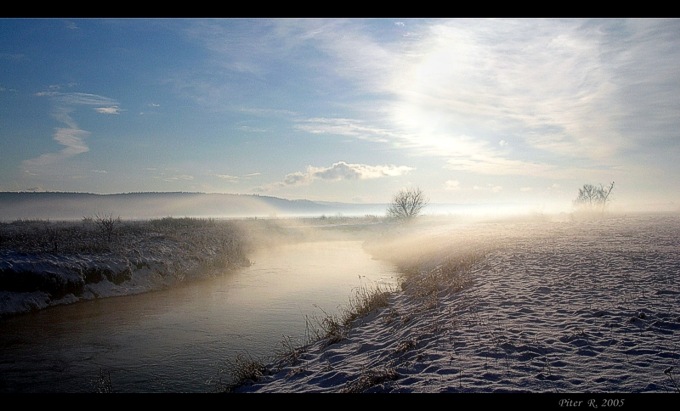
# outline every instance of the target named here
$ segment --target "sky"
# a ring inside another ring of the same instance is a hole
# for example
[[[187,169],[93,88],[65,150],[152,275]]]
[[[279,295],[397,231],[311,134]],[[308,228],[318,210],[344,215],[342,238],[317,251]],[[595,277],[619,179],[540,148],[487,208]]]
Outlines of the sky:
[[[491,207],[520,206],[537,212],[570,209],[583,184],[615,184],[610,203],[624,209],[653,208],[680,210],[680,19],[405,18],[120,18],[0,18],[0,191],[58,191],[108,194],[135,192],[191,192],[256,194],[283,198],[354,203],[387,203],[401,188],[420,188],[431,203],[473,204]]]

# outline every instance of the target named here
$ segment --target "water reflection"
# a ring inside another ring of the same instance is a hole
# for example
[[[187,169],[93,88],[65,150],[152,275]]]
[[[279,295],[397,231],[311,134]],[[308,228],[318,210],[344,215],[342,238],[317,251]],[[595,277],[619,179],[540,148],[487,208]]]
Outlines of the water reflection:
[[[296,341],[304,341],[307,330],[306,318],[336,313],[348,304],[352,294],[359,286],[395,285],[396,274],[390,265],[373,259],[362,250],[360,241],[319,241],[281,246],[264,250],[252,256],[253,266],[234,273],[168,290],[135,296],[112,298],[52,308],[36,313],[9,319],[0,323],[0,392],[64,392],[93,392],[101,370],[110,377],[114,392],[209,392],[217,389],[227,376],[219,374],[225,360],[243,352],[261,359],[279,349],[285,335]]]

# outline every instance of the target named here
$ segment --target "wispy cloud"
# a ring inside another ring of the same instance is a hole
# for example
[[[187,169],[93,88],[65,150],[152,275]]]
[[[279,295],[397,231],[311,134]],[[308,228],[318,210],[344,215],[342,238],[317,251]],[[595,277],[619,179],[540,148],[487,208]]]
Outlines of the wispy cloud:
[[[109,106],[117,106],[118,104],[115,100],[105,97],[93,94],[74,92],[67,93],[56,91],[61,87],[52,85],[51,90],[36,93],[36,96],[50,97],[55,103],[59,105],[76,106],[80,105],[104,107]]]
[[[373,124],[367,124],[361,120],[344,118],[311,118],[307,119],[298,120],[295,125],[296,129],[308,132],[314,134],[327,134],[351,137],[370,141],[386,143],[400,138],[398,135],[388,129],[377,127]]]
[[[69,20],[65,22],[66,28],[70,30],[78,30],[79,28],[75,21]]]
[[[239,180],[240,179],[236,176],[224,174],[217,174],[216,177],[231,183],[237,183]]]
[[[400,19],[379,26],[366,19],[229,19],[188,22],[185,33],[205,51],[205,72],[185,72],[173,79],[178,88],[198,101],[221,105],[255,116],[292,120],[293,129],[321,136],[359,139],[388,146],[411,156],[433,156],[447,170],[486,175],[526,175],[558,178],[610,172],[657,170],[658,162],[643,157],[639,152],[680,155],[680,140],[672,137],[680,126],[680,100],[676,97],[680,92],[680,50],[677,46],[680,19]],[[325,110],[306,111],[304,104],[281,106],[273,99],[270,107],[242,108],[262,104],[253,100],[233,106],[236,79],[246,79],[276,97],[292,91],[285,87],[296,86],[294,95],[334,93],[328,100],[338,114],[325,116]],[[310,169],[289,174],[281,184],[306,184],[322,177],[317,176]],[[304,73],[304,83],[290,77]],[[259,131],[264,128],[245,128],[241,131]]]
[[[567,156],[604,157],[612,152],[611,139],[604,139],[583,124],[606,126],[606,116],[599,106],[610,90],[606,82],[607,72],[602,69],[600,59],[596,28],[583,28],[578,21],[538,20],[448,20],[428,27],[411,46],[419,52],[404,60],[398,72],[392,74],[396,101],[391,107],[394,122],[407,132],[404,137],[413,139],[415,145],[437,151],[443,156],[468,157],[470,162],[476,162],[475,171],[500,174],[512,171],[526,162],[521,152],[498,151],[492,141],[500,134],[522,141],[535,149]],[[462,135],[470,136],[471,141],[460,144]],[[500,147],[507,147],[508,139],[504,138]],[[450,162],[467,163],[456,157]],[[479,163],[479,157],[493,160]]]
[[[30,175],[38,175],[44,172],[44,167],[57,163],[66,159],[89,151],[89,149],[83,140],[90,134],[85,131],[73,128],[57,128],[53,138],[59,143],[65,147],[61,150],[53,153],[45,153],[35,158],[24,160],[23,163],[24,172]]]
[[[493,132],[514,135],[537,148],[566,155],[603,158],[629,143],[620,126],[630,112],[642,110],[651,105],[635,104],[635,99],[620,99],[622,93],[659,98],[658,92],[664,90],[649,121],[671,121],[679,103],[672,99],[679,86],[677,32],[680,22],[675,19],[407,19],[392,22],[392,33],[374,29],[370,21],[363,19],[289,19],[221,20],[191,20],[184,29],[187,36],[205,49],[214,75],[220,67],[226,72],[247,73],[258,78],[278,71],[280,65],[299,60],[301,66],[311,67],[330,83],[344,78],[343,84],[355,95],[397,100],[385,108],[393,124],[393,136],[406,124],[412,130],[405,136],[414,138],[432,129],[445,129],[483,139]],[[202,84],[196,91],[229,92],[216,84]],[[353,127],[355,120],[345,119],[345,126]],[[187,90],[194,86],[182,78]]]
[[[190,175],[175,175],[177,176],[173,176],[167,177],[166,176],[165,181],[175,181],[180,180],[189,181],[194,180],[194,176]]]
[[[36,96],[50,98],[54,104],[52,115],[58,122],[62,123],[67,127],[56,128],[53,139],[65,147],[57,152],[46,153],[31,159],[24,160],[22,164],[25,174],[36,175],[46,172],[45,167],[54,165],[70,158],[89,151],[85,139],[91,133],[81,129],[71,115],[78,106],[95,106],[95,111],[106,114],[117,114],[119,109],[116,102],[110,98],[84,93],[64,93],[57,91],[58,87],[54,86],[50,91],[36,93]]]
[[[444,168],[452,170],[472,172],[477,174],[496,175],[516,175],[539,176],[547,176],[561,173],[553,166],[545,164],[507,159],[499,155],[495,155],[493,152],[487,153],[483,151],[477,151],[479,152],[463,153],[457,155],[449,154],[446,164]]]
[[[169,182],[186,181],[190,181],[194,180],[194,176],[186,174],[180,174],[176,175],[163,175],[156,177],[164,181]]]
[[[120,114],[121,110],[118,106],[112,106],[108,107],[98,107],[94,109],[97,112],[101,114],[111,114],[116,115]]]
[[[387,40],[368,33],[362,22],[342,21],[334,24],[344,28],[342,37],[320,26],[310,45],[322,50],[337,69],[330,72],[350,80],[356,94],[385,96],[383,110],[369,120],[359,120],[349,117],[333,119],[314,118],[298,122],[296,128],[303,131],[349,136],[392,144],[413,154],[436,155],[445,159],[451,168],[486,174],[539,173],[558,168],[568,173],[575,161],[614,165],[612,159],[633,156],[637,147],[651,143],[680,153],[680,140],[670,141],[668,131],[680,127],[679,111],[680,73],[676,68],[680,57],[676,34],[680,28],[680,21],[669,19],[582,20],[578,19],[453,19],[445,20],[399,22],[414,35]],[[544,158],[543,164],[529,159]]]

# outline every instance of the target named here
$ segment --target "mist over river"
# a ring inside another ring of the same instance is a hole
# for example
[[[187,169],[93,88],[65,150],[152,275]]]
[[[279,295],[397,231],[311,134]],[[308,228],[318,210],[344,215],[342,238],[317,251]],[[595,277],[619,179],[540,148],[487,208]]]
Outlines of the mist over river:
[[[354,240],[321,240],[282,245],[263,249],[250,257],[253,265],[218,277],[164,290],[138,295],[100,299],[50,308],[3,320],[0,325],[0,393],[94,393],[101,375],[110,380],[112,392],[124,393],[215,392],[230,381],[225,365],[239,355],[267,359],[283,347],[283,341],[303,342],[307,339],[310,325],[327,315],[338,314],[347,307],[354,292],[362,287],[395,286],[398,275],[394,266],[373,258],[362,249],[362,242]]]

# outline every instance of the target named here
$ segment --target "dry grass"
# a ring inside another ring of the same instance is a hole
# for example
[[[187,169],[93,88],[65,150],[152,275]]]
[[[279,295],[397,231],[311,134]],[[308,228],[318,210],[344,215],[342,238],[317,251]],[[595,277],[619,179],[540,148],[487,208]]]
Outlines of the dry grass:
[[[388,306],[391,291],[384,287],[376,286],[374,287],[362,287],[356,290],[350,301],[349,305],[342,315],[336,315],[330,314],[320,309],[324,315],[323,317],[306,317],[306,332],[307,344],[300,347],[295,347],[290,338],[285,338],[282,344],[283,350],[277,353],[277,359],[267,367],[249,357],[245,358],[239,358],[229,363],[233,382],[225,391],[232,391],[238,386],[256,382],[272,369],[281,367],[285,365],[298,365],[301,353],[305,352],[305,347],[316,342],[323,342],[324,346],[328,346],[343,340],[351,328],[352,322],[357,319],[367,315],[377,309]],[[381,379],[376,376],[367,376],[371,381]],[[362,385],[367,382],[362,380]],[[301,373],[304,369],[299,368]]]
[[[442,294],[449,294],[461,291],[472,285],[473,280],[468,273],[476,266],[484,260],[489,251],[482,249],[477,250],[464,251],[444,257],[442,262],[432,268],[423,270],[418,266],[412,266],[402,285],[402,290],[422,300],[424,310],[436,309],[439,305],[439,299]]]
[[[301,347],[297,346],[293,341],[290,336],[286,336],[281,343],[281,348],[275,352],[275,356],[290,364],[294,365],[298,364],[300,356],[305,350]]]
[[[261,361],[254,359],[250,355],[239,354],[232,360],[227,360],[226,365],[226,371],[231,377],[231,382],[224,387],[224,392],[230,392],[237,387],[258,381],[267,373],[267,369]]]
[[[42,291],[57,299],[69,293],[79,297],[86,284],[97,283],[105,278],[115,284],[120,284],[131,279],[135,270],[150,268],[149,263],[159,262],[160,268],[155,269],[160,275],[176,281],[198,278],[245,266],[250,263],[247,257],[250,247],[247,232],[234,222],[187,218],[167,218],[145,221],[123,221],[111,215],[101,215],[77,221],[22,220],[0,224],[0,253],[29,255],[36,260],[54,261],[54,265],[71,274],[67,282],[48,271],[22,270],[15,271],[8,269],[0,273],[0,290],[12,292]],[[107,264],[104,268],[97,266],[101,261]],[[177,255],[174,250],[182,250],[182,255]],[[115,261],[115,268],[108,268]]]
[[[233,259],[244,257],[246,253],[247,233],[237,224],[230,221],[216,221],[212,219],[184,218],[165,218],[141,221],[127,221],[107,214],[92,218],[88,217],[78,221],[22,220],[6,223],[0,222],[0,249],[9,250],[26,253],[99,254],[114,252],[122,254],[132,252],[143,243],[153,243],[160,239],[173,242],[184,242],[195,248],[218,247]]]
[[[395,291],[380,285],[376,285],[372,287],[368,286],[361,287],[355,290],[354,294],[350,298],[349,309],[345,312],[342,323],[346,326],[358,318],[364,317],[375,310],[389,306],[389,297]]]
[[[345,387],[340,391],[343,393],[362,393],[366,392],[372,388],[387,382],[396,380],[401,377],[395,369],[386,367],[386,368],[378,370],[369,370],[362,373],[357,379],[347,383]]]
[[[468,247],[458,250],[453,254],[445,254],[441,246],[431,248],[435,251],[425,253],[417,258],[409,255],[404,258],[402,253],[392,253],[386,248],[375,247],[375,243],[371,248],[373,254],[383,257],[399,255],[397,259],[386,258],[397,264],[404,275],[402,290],[422,298],[427,309],[436,307],[440,294],[460,291],[472,283],[468,272],[485,258],[490,247]],[[326,347],[341,341],[345,338],[357,320],[390,305],[390,297],[396,290],[377,285],[372,287],[363,286],[357,289],[350,297],[348,307],[338,315],[332,315],[322,310],[323,317],[306,317],[307,328],[306,337],[309,345],[320,341]],[[362,373],[359,378],[347,384],[342,392],[364,392],[384,383],[398,379],[399,375],[394,369],[386,368],[382,370],[370,370]],[[295,348],[290,345],[290,341],[285,341],[285,352],[280,354],[275,366],[282,367],[286,364],[297,365],[302,348]],[[399,345],[396,352],[401,353],[414,349],[417,343],[415,339],[410,339]],[[393,310],[385,317],[390,321],[400,318],[405,323],[410,319]],[[432,267],[433,261],[440,263]]]

